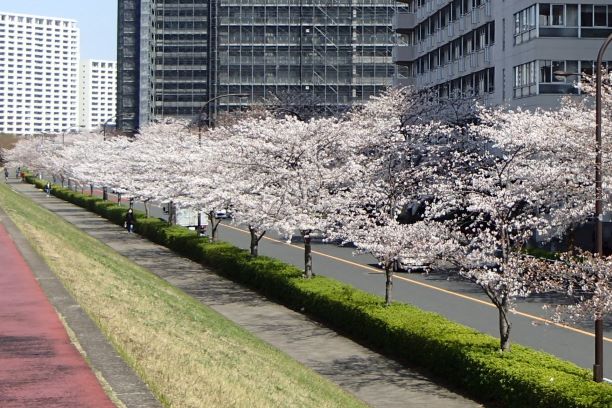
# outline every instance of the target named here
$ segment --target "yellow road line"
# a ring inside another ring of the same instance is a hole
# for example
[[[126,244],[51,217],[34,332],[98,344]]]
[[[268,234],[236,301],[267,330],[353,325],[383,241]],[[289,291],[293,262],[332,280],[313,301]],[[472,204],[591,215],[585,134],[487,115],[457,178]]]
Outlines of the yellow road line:
[[[395,278],[401,280],[436,291],[448,294],[457,297],[481,304],[488,307],[495,308],[495,306],[489,302],[446,289],[401,276],[395,275]],[[571,331],[591,337],[595,337],[593,333],[574,327],[560,323],[555,322],[544,318],[515,310],[513,314],[521,316],[547,324],[552,325]],[[380,274],[384,273],[380,270],[370,266],[361,264],[314,250],[311,253],[353,266]],[[264,239],[278,243],[282,243],[295,248],[303,249],[302,246],[292,243],[288,244],[284,241],[264,236]],[[226,224],[219,224],[221,226],[238,231],[245,234],[249,234],[248,231]],[[612,338],[604,337],[604,341],[612,342]]]

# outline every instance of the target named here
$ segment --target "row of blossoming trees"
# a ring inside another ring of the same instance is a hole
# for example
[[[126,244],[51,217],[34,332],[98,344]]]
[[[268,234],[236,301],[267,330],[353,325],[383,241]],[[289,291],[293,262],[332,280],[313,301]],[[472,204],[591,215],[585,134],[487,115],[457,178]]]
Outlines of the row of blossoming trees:
[[[479,108],[463,99],[436,100],[429,94],[405,89],[390,91],[342,117],[300,121],[295,115],[251,114],[238,117],[233,124],[209,130],[200,139],[185,124],[174,121],[160,121],[144,128],[133,138],[117,137],[106,141],[95,135],[79,136],[63,145],[35,139],[23,140],[7,156],[11,162],[86,185],[112,186],[143,202],[167,202],[179,208],[190,208],[209,214],[213,241],[216,237],[215,211],[232,207],[236,221],[250,229],[252,254],[257,257],[259,241],[267,231],[301,235],[305,244],[305,277],[311,278],[310,234],[314,231],[324,231],[329,238],[352,242],[359,251],[372,254],[384,269],[386,278],[385,301],[391,303],[394,264],[398,261],[432,265],[441,260],[478,285],[498,309],[501,350],[509,350],[510,322],[508,316],[516,299],[537,291],[557,290],[573,296],[571,315],[598,318],[610,310],[610,260],[571,254],[558,261],[549,263],[525,255],[524,248],[535,233],[542,239],[558,237],[589,218],[593,212],[594,178],[593,112],[588,103],[568,100],[555,112]],[[422,208],[408,223],[400,221],[410,208]]]

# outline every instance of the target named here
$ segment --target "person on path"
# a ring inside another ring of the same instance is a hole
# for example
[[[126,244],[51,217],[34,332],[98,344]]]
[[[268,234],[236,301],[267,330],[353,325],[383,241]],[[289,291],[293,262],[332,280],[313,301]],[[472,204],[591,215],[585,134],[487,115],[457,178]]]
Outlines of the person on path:
[[[4,169],[5,181],[6,182],[8,182],[9,173],[8,168],[5,167]]]
[[[134,218],[133,210],[130,208],[126,214],[125,219],[124,225],[128,232],[128,233],[132,233],[135,221],[135,216]]]
[[[15,178],[19,178],[21,171],[20,167],[19,166],[16,170],[16,173]]]
[[[46,193],[47,197],[49,197],[51,189],[50,184],[48,181],[45,186],[44,190]]]

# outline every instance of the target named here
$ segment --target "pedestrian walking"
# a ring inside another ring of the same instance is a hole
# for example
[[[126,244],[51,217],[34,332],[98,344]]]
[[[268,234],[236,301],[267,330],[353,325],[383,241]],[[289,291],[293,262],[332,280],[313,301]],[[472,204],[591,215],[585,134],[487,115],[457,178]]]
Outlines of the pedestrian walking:
[[[4,169],[5,181],[6,182],[8,182],[9,173],[8,168],[5,167]]]
[[[19,166],[16,170],[16,173],[15,178],[19,178],[21,171],[20,167]]]
[[[50,184],[51,183],[47,182],[44,188],[45,193],[46,191],[46,196],[49,197],[51,189]]]
[[[127,229],[128,233],[132,233],[133,231],[135,221],[135,217],[132,209],[130,207],[127,212],[125,218],[124,227]]]

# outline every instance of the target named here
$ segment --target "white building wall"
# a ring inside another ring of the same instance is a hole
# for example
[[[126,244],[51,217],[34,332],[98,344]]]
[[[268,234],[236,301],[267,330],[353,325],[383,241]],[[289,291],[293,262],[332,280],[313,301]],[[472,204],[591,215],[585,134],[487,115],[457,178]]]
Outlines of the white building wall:
[[[79,127],[83,130],[92,131],[100,128],[107,124],[114,124],[116,113],[116,80],[117,66],[116,61],[96,60],[81,61],[80,68],[79,114]]]
[[[394,21],[394,28],[399,35],[393,58],[398,67],[394,84],[398,86],[413,85],[420,89],[436,87],[442,95],[453,89],[477,93],[489,103],[552,108],[558,107],[560,98],[564,95],[578,92],[572,84],[579,76],[566,78],[553,75],[556,71],[590,73],[599,48],[612,30],[612,0],[591,0],[584,2],[573,0],[551,0],[547,1],[525,0],[399,0],[398,7],[403,8]],[[609,70],[612,63],[612,46],[605,55]],[[491,29],[483,30],[487,26]]]
[[[78,87],[79,31],[76,20],[0,12],[0,132],[18,134],[59,133],[78,128]]]

